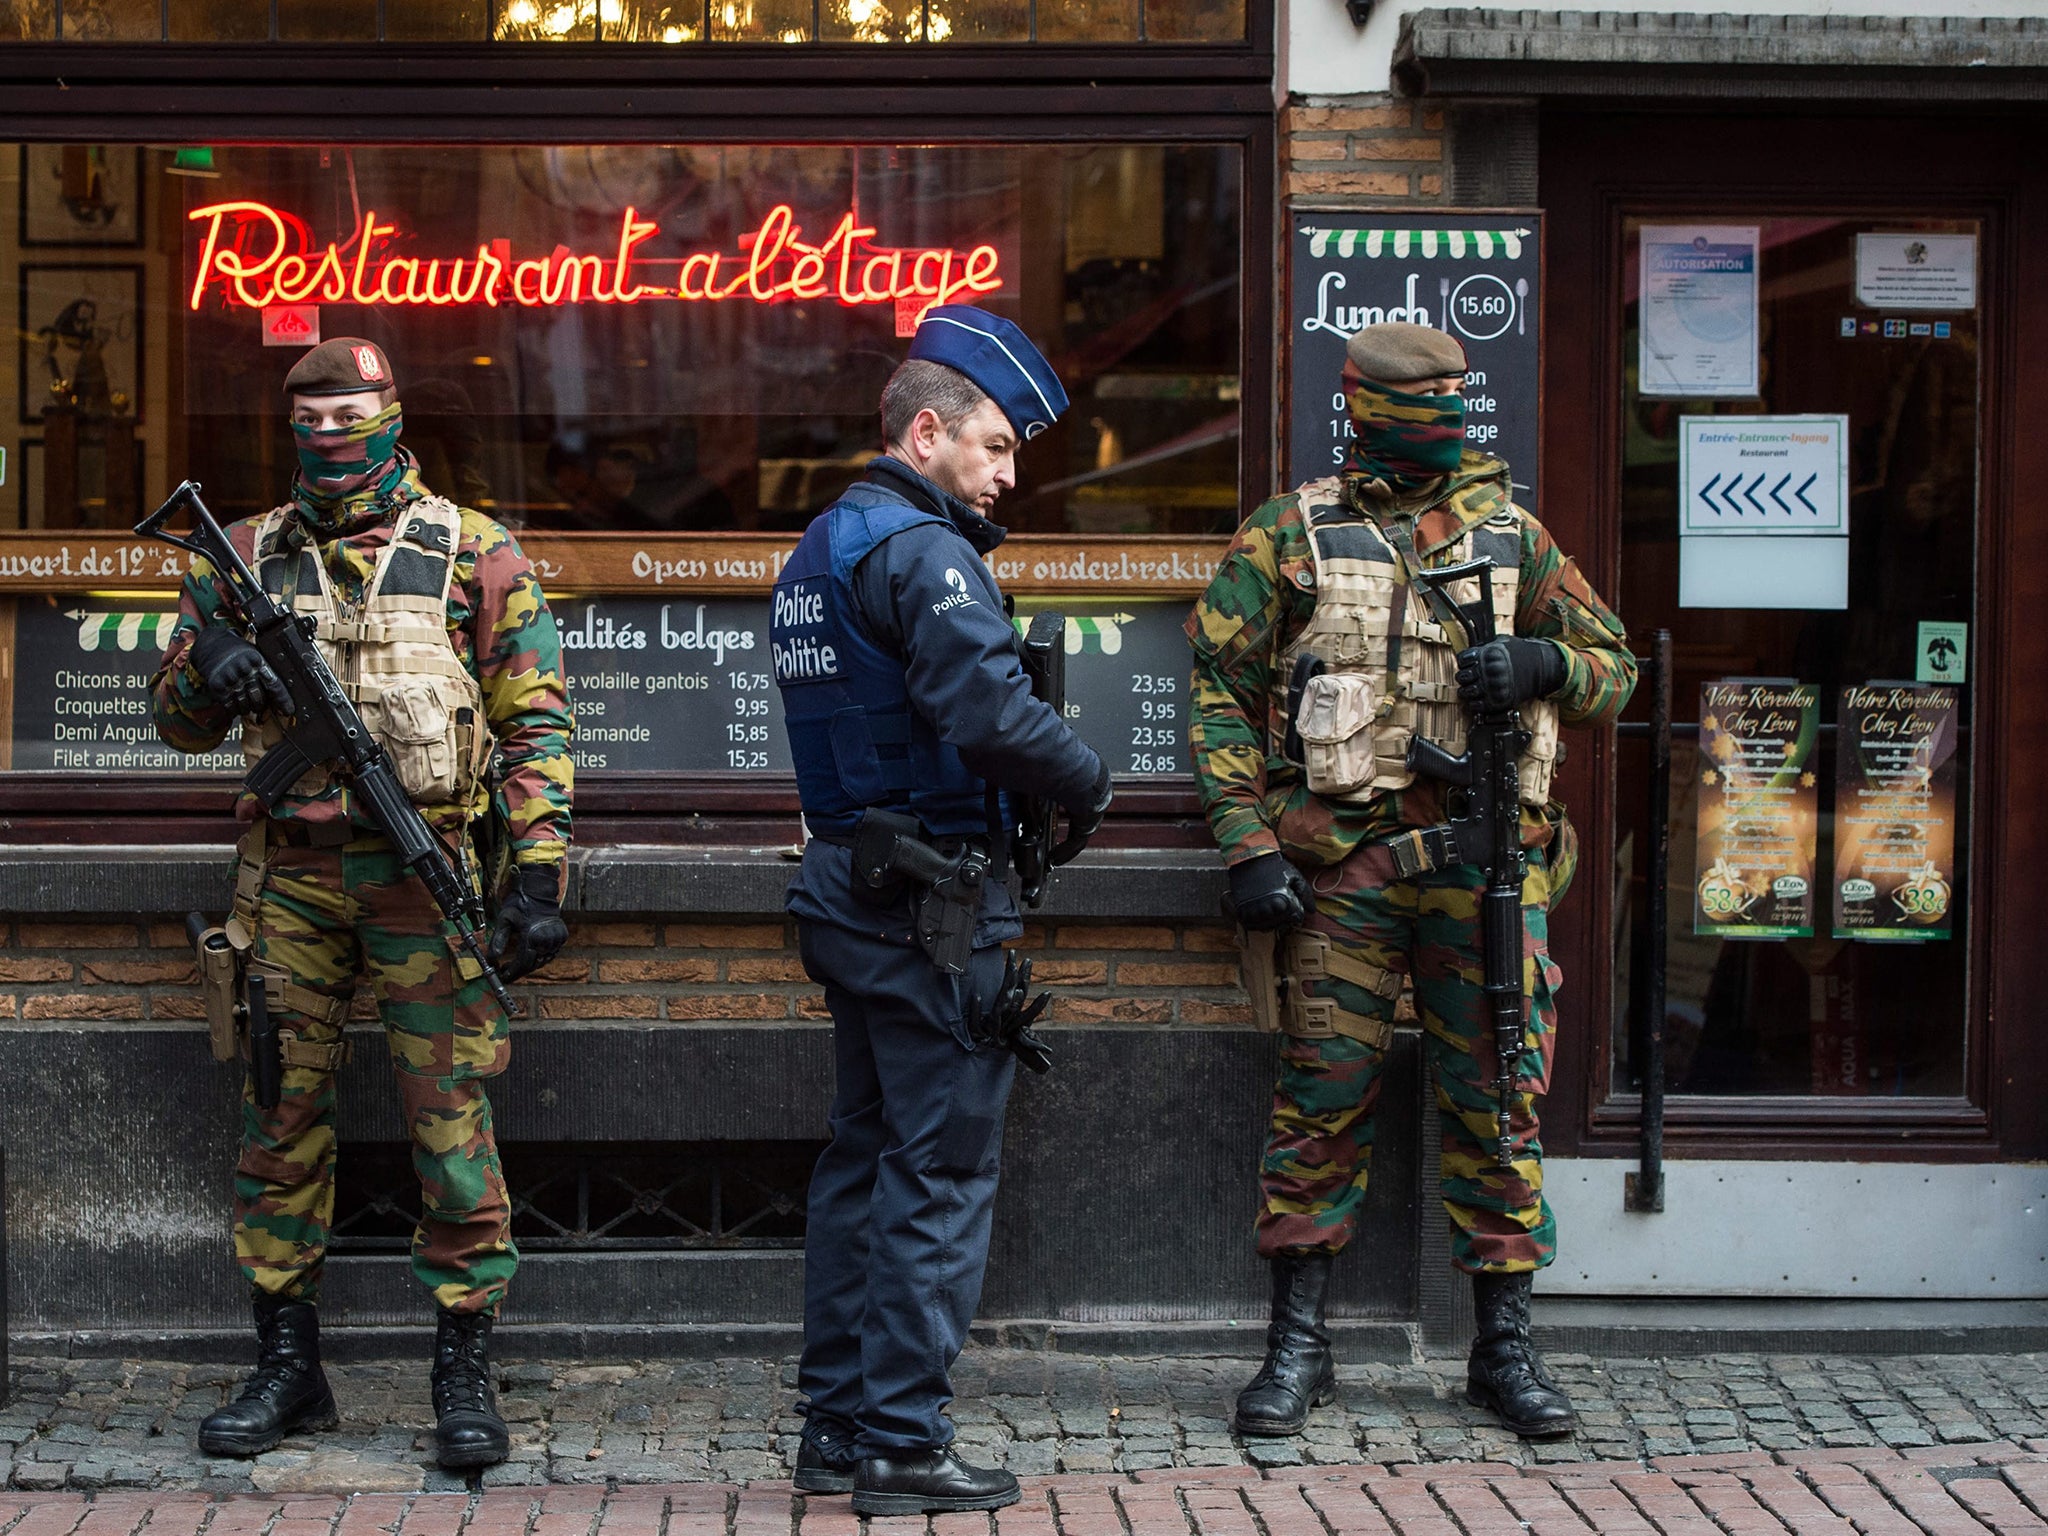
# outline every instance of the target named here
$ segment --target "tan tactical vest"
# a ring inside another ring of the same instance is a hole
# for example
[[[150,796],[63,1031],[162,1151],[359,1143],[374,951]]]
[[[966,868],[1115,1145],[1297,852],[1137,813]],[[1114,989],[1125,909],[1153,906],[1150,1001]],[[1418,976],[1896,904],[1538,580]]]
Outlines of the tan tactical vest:
[[[1455,682],[1456,654],[1465,641],[1437,622],[1387,536],[1344,498],[1340,479],[1333,477],[1305,484],[1298,492],[1311,535],[1317,599],[1310,621],[1284,653],[1272,680],[1272,753],[1281,756],[1288,732],[1288,696],[1298,658],[1311,652],[1323,661],[1323,670],[1305,684],[1297,727],[1309,790],[1331,800],[1356,804],[1410,786],[1416,775],[1407,765],[1408,744],[1418,733],[1456,756],[1466,748],[1466,723]],[[1445,565],[1490,556],[1492,602],[1498,634],[1514,634],[1525,513],[1506,502],[1500,511],[1470,527],[1443,555]],[[1519,760],[1520,798],[1530,806],[1546,804],[1557,750],[1559,718],[1555,702],[1540,699],[1520,706],[1521,721],[1533,740]],[[1453,602],[1476,601],[1478,577],[1448,587]]]
[[[460,534],[460,510],[445,499],[427,496],[404,507],[396,534],[380,553],[358,610],[344,614],[317,548],[288,541],[292,508],[276,508],[258,524],[255,542],[255,573],[274,599],[315,620],[314,638],[371,733],[389,754],[399,779],[416,804],[469,806],[494,746],[480,687],[456,653],[447,629],[447,604]],[[276,723],[244,723],[244,759],[252,766],[281,738]],[[317,796],[329,781],[325,767],[312,769],[291,788],[294,795]]]

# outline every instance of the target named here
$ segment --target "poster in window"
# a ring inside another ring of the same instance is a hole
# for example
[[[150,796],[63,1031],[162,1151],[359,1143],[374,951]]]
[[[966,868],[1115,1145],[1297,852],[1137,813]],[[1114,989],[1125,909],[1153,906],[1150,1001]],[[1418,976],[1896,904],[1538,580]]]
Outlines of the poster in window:
[[[1703,684],[1701,692],[1694,924],[1695,934],[1725,938],[1762,939],[1808,938],[1813,934],[1819,798],[1811,760],[1818,735],[1818,686],[1782,680],[1730,679]]]
[[[1955,896],[1955,782],[1960,690],[1952,686],[1878,681],[1843,687],[1838,700],[1833,930],[1836,938],[1927,942],[1951,937]]]
[[[48,265],[24,263],[20,270],[18,362],[19,420],[26,425],[40,424],[44,407],[64,397],[74,402],[82,417],[103,418],[127,412],[141,419],[140,381],[143,363],[143,268],[139,265]]]
[[[71,247],[134,248],[142,245],[143,151],[137,146],[31,144],[20,146],[20,212],[21,244],[32,247]]]
[[[1706,398],[1755,398],[1760,388],[1758,226],[1644,225],[1640,233],[1638,271],[1640,310],[1638,361],[1639,393],[1645,397]]]

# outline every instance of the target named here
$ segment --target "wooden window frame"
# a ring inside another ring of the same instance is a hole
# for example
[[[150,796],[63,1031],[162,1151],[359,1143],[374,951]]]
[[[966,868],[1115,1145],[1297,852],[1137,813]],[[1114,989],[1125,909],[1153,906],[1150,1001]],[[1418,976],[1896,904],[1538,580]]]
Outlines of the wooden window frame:
[[[932,48],[718,45],[670,49],[591,45],[316,46],[20,44],[0,49],[0,142],[43,142],[574,143],[1053,145],[1098,142],[1235,145],[1242,155],[1240,495],[1263,500],[1277,461],[1277,129],[1271,93],[1272,49],[1246,44],[1148,45],[1098,49],[1038,44]],[[185,775],[0,775],[0,843],[214,842],[231,835],[224,782]],[[578,785],[578,841],[720,842],[787,835],[798,804],[790,775],[615,773]],[[1133,846],[1209,847],[1208,835],[1192,785],[1154,781],[1123,790],[1110,840]],[[347,85],[353,106],[346,124],[319,113],[319,92]],[[1248,0],[1249,37],[1272,37],[1273,0]]]

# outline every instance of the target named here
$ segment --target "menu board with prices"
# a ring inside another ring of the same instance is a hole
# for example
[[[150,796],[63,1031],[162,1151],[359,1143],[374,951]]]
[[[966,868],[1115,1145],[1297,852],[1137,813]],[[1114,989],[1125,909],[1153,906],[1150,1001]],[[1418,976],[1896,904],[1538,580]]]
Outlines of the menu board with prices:
[[[1775,680],[1730,679],[1701,686],[1694,932],[1721,938],[1810,938],[1814,930],[1814,889],[1818,836],[1818,792],[1811,761],[1818,736],[1818,686]]]
[[[768,651],[767,598],[621,595],[554,599],[571,699],[578,720],[573,756],[580,773],[622,771],[788,775],[792,768]],[[0,599],[0,651],[12,629],[12,685],[0,694],[12,725],[0,731],[0,768],[96,773],[129,771],[234,772],[243,770],[234,734],[214,752],[189,756],[158,740],[147,691],[175,619],[169,603],[80,597]],[[1023,614],[1047,607],[1067,614],[1067,719],[1120,776],[1176,776],[1189,771],[1186,739],[1189,656],[1181,625],[1187,608],[1180,600],[1090,598],[1033,602]]]
[[[1355,437],[1341,383],[1346,337],[1364,326],[1385,322],[1410,322],[1445,331],[1464,347],[1468,369],[1464,393],[1466,441],[1471,448],[1503,458],[1510,464],[1517,503],[1536,513],[1540,414],[1541,215],[1533,211],[1504,213],[1439,210],[1419,213],[1296,210],[1292,216],[1289,280],[1290,367],[1287,412],[1291,483],[1337,474]]]
[[[12,640],[12,685],[1,701],[10,718],[0,734],[0,768],[92,774],[127,772],[243,772],[237,721],[220,747],[203,754],[185,754],[160,741],[151,713],[149,687],[174,624],[176,613],[161,604],[78,595],[0,601],[0,639]]]

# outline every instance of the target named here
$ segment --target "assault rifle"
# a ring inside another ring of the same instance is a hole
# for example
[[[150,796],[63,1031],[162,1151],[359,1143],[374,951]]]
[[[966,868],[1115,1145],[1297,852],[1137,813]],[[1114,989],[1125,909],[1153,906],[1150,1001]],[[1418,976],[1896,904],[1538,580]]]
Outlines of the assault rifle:
[[[1013,861],[1022,881],[1022,896],[1027,906],[1036,907],[1042,899],[1052,870],[1076,857],[1083,845],[1072,838],[1055,842],[1059,806],[1049,798],[1034,796],[1023,799],[1017,814],[1017,831],[1012,845]],[[1033,695],[1049,705],[1065,720],[1065,616],[1052,612],[1040,612],[1031,619],[1021,645],[1022,661]]]
[[[1521,900],[1525,864],[1521,840],[1518,758],[1530,741],[1517,710],[1494,711],[1468,708],[1467,749],[1455,757],[1420,735],[1413,738],[1407,755],[1410,769],[1453,787],[1448,821],[1419,834],[1445,855],[1438,862],[1478,864],[1487,881],[1480,898],[1483,993],[1496,1047],[1496,1163],[1503,1168],[1513,1167],[1511,1115],[1519,1084],[1518,1064],[1525,1040]],[[1413,574],[1436,617],[1464,629],[1467,647],[1485,645],[1496,635],[1490,585],[1491,560],[1484,558]],[[1455,604],[1445,589],[1453,582],[1477,576],[1480,597],[1472,604]]]
[[[157,538],[207,560],[216,571],[230,616],[279,678],[294,702],[283,738],[250,772],[243,786],[266,812],[307,770],[330,764],[398,854],[402,865],[421,880],[508,1016],[517,1011],[480,938],[484,923],[483,904],[400,783],[385,751],[373,738],[315,643],[311,617],[293,615],[268,594],[203,502],[198,484],[188,480],[134,530],[137,536]],[[195,525],[189,535],[167,532],[166,525],[182,506],[191,509]]]

